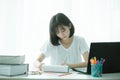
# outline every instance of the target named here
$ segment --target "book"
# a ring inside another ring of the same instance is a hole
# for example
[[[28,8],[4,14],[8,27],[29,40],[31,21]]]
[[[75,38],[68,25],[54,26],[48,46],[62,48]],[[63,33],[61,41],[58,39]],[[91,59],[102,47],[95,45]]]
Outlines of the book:
[[[27,74],[29,69],[29,65],[27,64],[0,64],[0,75],[5,76],[13,76],[20,75]]]
[[[0,64],[23,64],[25,60],[25,55],[23,54],[0,54]]]
[[[69,72],[69,66],[56,65],[43,65],[42,68],[43,71],[46,72],[67,72],[65,73]]]

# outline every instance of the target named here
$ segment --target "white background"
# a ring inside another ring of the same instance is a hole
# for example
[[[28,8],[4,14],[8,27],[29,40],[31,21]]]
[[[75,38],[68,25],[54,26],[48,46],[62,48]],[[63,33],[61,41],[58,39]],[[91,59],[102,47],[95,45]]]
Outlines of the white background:
[[[40,48],[43,44],[49,37],[49,22],[51,17],[55,14],[59,12],[61,12],[65,14],[70,18],[73,23],[75,27],[75,35],[83,36],[86,40],[89,46],[91,41],[92,42],[114,42],[119,41],[120,43],[120,0],[0,0],[0,54],[3,53],[7,54],[12,53],[22,53],[26,54],[26,62],[32,64],[32,63],[40,53]]]

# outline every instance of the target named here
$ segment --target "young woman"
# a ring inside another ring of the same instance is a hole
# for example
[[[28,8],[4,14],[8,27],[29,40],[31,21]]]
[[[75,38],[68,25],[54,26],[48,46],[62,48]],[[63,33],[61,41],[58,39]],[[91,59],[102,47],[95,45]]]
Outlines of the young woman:
[[[41,47],[41,52],[42,52],[38,58],[37,61],[40,63],[36,66],[40,69],[42,65],[42,61],[47,57],[51,57],[51,64],[56,65],[66,65],[72,68],[76,68],[85,67],[87,66],[88,58],[88,51],[89,49],[83,37],[75,36],[74,33],[74,26],[68,17],[62,13],[58,13],[52,17],[50,21],[49,31],[50,35],[50,40],[44,44],[42,48]],[[82,56],[84,60],[83,62],[82,60]]]

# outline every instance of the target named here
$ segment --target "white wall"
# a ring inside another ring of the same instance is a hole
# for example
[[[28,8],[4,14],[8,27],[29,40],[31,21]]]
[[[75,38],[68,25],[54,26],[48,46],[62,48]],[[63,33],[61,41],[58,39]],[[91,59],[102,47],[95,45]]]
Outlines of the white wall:
[[[102,42],[107,41],[107,42],[110,41],[120,41],[120,0],[79,0],[75,1],[73,1],[73,8],[72,12],[74,17],[75,25],[78,27],[76,32],[81,35],[85,36],[86,38],[89,42],[94,41],[104,41]]]
[[[15,5],[16,7],[15,0],[14,1],[14,3],[9,0],[0,0],[0,52],[13,51],[16,49],[16,8]]]
[[[89,46],[90,42],[96,41],[94,42],[103,41],[101,42],[108,41],[120,41],[120,4],[120,0],[51,0],[24,0],[0,0],[0,53],[14,53],[12,52],[24,53],[27,55],[26,58],[26,62],[33,62],[34,60],[40,52],[39,50],[40,48],[43,44],[49,37],[49,21],[52,16],[58,12],[62,12],[66,14],[71,20],[75,26],[76,31],[75,34],[81,36],[85,37],[86,40]]]

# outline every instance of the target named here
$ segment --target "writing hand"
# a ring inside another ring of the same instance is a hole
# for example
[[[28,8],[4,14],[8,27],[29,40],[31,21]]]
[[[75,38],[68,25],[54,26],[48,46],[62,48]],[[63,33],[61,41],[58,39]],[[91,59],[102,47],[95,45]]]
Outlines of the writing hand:
[[[38,71],[42,71],[42,67],[44,64],[45,63],[40,63],[38,67]]]

